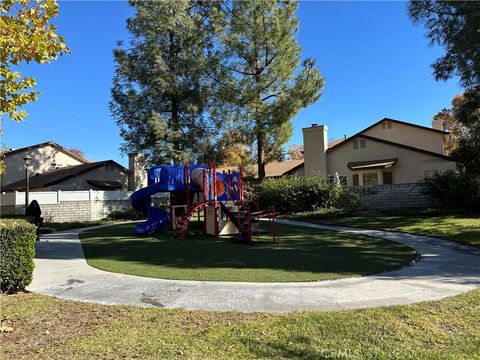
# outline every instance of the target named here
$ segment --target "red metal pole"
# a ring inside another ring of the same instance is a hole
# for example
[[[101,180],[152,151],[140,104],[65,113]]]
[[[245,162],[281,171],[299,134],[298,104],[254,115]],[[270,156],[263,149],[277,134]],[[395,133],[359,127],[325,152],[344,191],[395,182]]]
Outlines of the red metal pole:
[[[229,168],[227,175],[228,194],[229,199],[232,199],[231,192],[231,173]]]
[[[206,172],[207,171],[203,170],[203,190],[204,202],[207,202],[207,183]],[[204,208],[204,230],[205,234],[207,230],[207,221],[206,212],[206,208]]]
[[[170,192],[169,197],[170,213],[171,226],[172,230],[177,230],[175,229],[174,228],[174,215],[172,201],[172,195]]]
[[[248,208],[248,243],[250,244],[252,239],[251,224],[251,210],[249,205]]]
[[[243,185],[243,169],[241,166],[239,169],[239,193],[240,203],[242,206],[244,202]]]
[[[273,242],[276,243],[276,237],[275,220],[276,215],[275,208],[276,207],[272,207],[272,218],[273,234]]]
[[[186,192],[187,200],[186,204],[187,206],[187,211],[190,206],[190,197],[189,199],[190,190],[189,171],[188,161],[186,161],[185,166],[185,172],[184,177],[185,175]]]
[[[218,214],[217,192],[216,186],[217,182],[216,175],[216,168],[217,167],[213,166],[213,193],[214,201],[215,221],[215,236],[218,236],[219,234]]]

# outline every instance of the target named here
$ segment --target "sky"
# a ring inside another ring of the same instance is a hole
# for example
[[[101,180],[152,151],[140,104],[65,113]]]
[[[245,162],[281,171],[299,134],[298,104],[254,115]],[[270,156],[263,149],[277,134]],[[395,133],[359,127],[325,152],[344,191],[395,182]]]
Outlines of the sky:
[[[452,97],[462,92],[457,79],[439,82],[434,81],[430,64],[443,53],[442,47],[430,47],[423,26],[414,26],[408,17],[405,2],[326,2],[302,1],[297,12],[300,23],[298,41],[302,48],[302,58],[314,57],[327,84],[319,101],[300,112],[293,121],[294,133],[289,143],[302,144],[302,128],[314,123],[328,125],[330,139],[352,135],[384,117],[430,126],[433,115],[451,104]],[[126,29],[126,19],[134,13],[125,1],[60,1],[60,14],[53,22],[71,50],[71,54],[62,56],[50,64],[26,64],[19,67],[23,75],[36,77],[39,94],[38,102],[23,107],[30,115],[20,123],[5,120],[2,142],[13,149],[47,141],[54,141],[67,148],[80,148],[87,158],[93,160],[113,159],[126,167],[128,160],[119,150],[122,143],[118,128],[109,111],[110,92],[114,70],[113,51],[118,40],[128,40],[129,35]]]

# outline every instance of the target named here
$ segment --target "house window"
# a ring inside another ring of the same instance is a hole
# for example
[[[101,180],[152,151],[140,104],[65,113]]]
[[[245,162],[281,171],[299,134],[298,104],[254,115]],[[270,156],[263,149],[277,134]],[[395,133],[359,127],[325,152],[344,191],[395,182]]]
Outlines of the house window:
[[[383,130],[387,129],[391,129],[392,125],[390,121],[386,121],[382,122],[382,128]]]
[[[366,140],[362,139],[359,141],[360,147],[361,149],[366,148]]]
[[[391,172],[383,172],[383,184],[393,184],[393,173]]]
[[[358,149],[359,147],[358,140],[353,140],[352,144],[353,142],[353,149]]]
[[[352,176],[352,180],[353,186],[359,186],[359,174],[355,174]]]
[[[377,185],[378,183],[378,179],[377,172],[370,172],[368,173],[363,173],[363,185]]]

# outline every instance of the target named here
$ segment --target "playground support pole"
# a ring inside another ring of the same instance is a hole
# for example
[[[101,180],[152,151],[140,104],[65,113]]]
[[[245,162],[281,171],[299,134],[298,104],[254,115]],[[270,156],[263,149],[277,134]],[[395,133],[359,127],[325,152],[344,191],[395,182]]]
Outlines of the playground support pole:
[[[174,224],[174,216],[175,218],[173,211],[172,199],[172,195],[173,194],[169,193],[169,200],[170,212],[170,216],[171,226],[172,230],[176,230]]]
[[[186,194],[187,199],[186,200],[187,210],[190,206],[190,196],[189,198],[190,192],[190,185],[189,168],[188,161],[186,161],[185,166],[185,172],[184,177],[185,175]]]
[[[207,202],[207,182],[206,173],[207,172],[203,171],[203,192],[204,202]],[[204,231],[206,234],[207,230],[207,222],[206,209],[205,207],[203,211],[204,213]]]
[[[272,210],[272,230],[273,228],[272,234],[273,238],[273,242],[276,243],[276,236],[275,219],[276,215],[275,208],[273,205]]]
[[[240,166],[239,170],[240,184],[240,192],[239,190],[240,194],[240,204],[243,205],[244,203],[243,185],[243,167]]]
[[[190,209],[190,183],[189,164],[187,160],[185,163],[185,174],[186,194],[186,211],[188,212]],[[189,222],[187,224],[187,229],[190,229]]]
[[[251,222],[251,209],[249,205],[248,208],[248,243],[250,244],[252,240]]]
[[[216,187],[217,183],[216,174],[216,168],[214,165],[212,170],[213,174],[213,201],[215,214],[214,219],[215,217],[215,236],[218,236],[219,234],[218,212],[217,192],[217,188]]]
[[[231,173],[229,168],[227,176],[228,193],[228,199],[231,199],[232,198],[231,193]]]

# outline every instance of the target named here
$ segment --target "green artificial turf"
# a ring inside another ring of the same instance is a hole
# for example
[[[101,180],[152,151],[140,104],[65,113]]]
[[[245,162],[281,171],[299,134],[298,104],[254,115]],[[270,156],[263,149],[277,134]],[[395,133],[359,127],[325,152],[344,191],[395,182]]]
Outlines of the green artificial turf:
[[[305,213],[287,217],[291,219],[319,223],[363,228],[405,232],[435,237],[473,246],[480,247],[480,216],[450,215],[403,215],[399,216],[395,215],[369,217],[363,216],[354,216],[325,218],[323,214],[318,215],[314,212],[310,213]]]
[[[7,359],[240,359],[400,359],[404,360],[432,359],[480,359],[480,289],[439,301],[427,302],[405,306],[394,306],[371,309],[333,312],[308,312],[285,314],[192,311],[100,305],[61,300],[35,294],[0,295],[4,333],[0,334],[1,348],[1,357]]]
[[[263,282],[314,281],[371,274],[407,265],[418,256],[414,249],[404,245],[381,239],[352,234],[281,225],[277,225],[277,243],[273,243],[267,235],[250,245],[227,238],[217,238],[203,234],[200,224],[193,225],[194,229],[187,233],[184,240],[180,240],[171,231],[165,231],[155,236],[134,236],[132,223],[87,231],[80,234],[83,247],[88,263],[92,266],[104,270],[142,276],[172,279]]]

